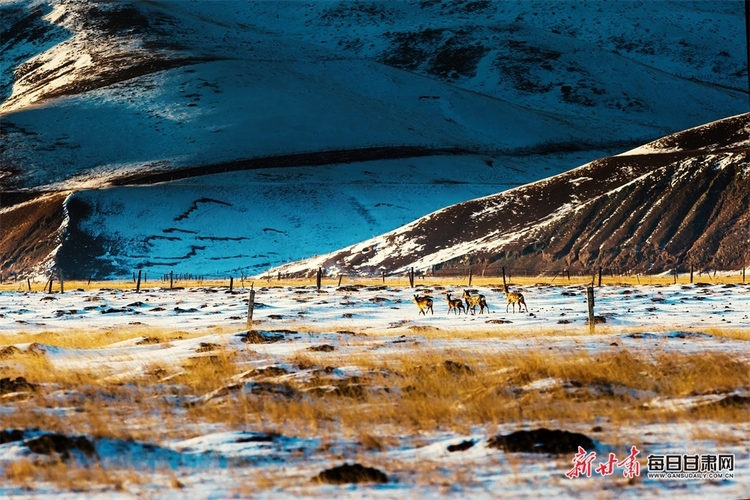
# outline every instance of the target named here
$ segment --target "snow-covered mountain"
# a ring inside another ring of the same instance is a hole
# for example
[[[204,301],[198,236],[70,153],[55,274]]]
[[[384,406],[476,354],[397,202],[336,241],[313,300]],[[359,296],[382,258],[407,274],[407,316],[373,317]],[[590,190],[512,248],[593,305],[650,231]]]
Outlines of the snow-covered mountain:
[[[0,138],[0,271],[21,274],[37,273],[55,264],[75,276],[117,277],[142,267],[158,274],[172,270],[204,275],[260,272],[269,267],[327,252],[385,233],[440,208],[533,182],[672,133],[743,112],[746,103],[742,7],[740,2],[489,2],[485,1],[341,2],[81,2],[61,0],[3,1],[0,5]]]
[[[273,269],[270,273],[304,275],[323,267],[330,273],[403,273],[410,269],[431,272],[444,267],[495,273],[505,265],[517,272],[595,271],[600,266],[614,271],[661,272],[676,269],[739,269],[747,265],[750,221],[750,114],[744,114],[675,134],[617,156],[600,159],[563,174],[494,195],[453,205],[435,212],[391,232],[332,253]]]

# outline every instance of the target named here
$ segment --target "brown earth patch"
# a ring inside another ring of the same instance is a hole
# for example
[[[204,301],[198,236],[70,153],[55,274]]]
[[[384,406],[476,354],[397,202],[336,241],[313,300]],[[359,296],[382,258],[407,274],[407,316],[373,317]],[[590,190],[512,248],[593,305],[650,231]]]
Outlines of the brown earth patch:
[[[325,470],[312,478],[313,482],[332,484],[365,483],[387,483],[389,480],[387,475],[383,472],[374,468],[363,466],[359,463],[349,464],[345,464]]]
[[[90,440],[85,437],[69,437],[65,435],[53,433],[54,434],[45,434],[25,441],[24,444],[28,447],[31,452],[46,455],[56,454],[63,460],[69,460],[72,451],[78,451],[87,456],[95,455],[96,451]]]
[[[576,453],[579,447],[590,450],[596,447],[592,439],[582,434],[561,430],[551,430],[543,428],[532,430],[524,430],[505,435],[498,435],[489,440],[487,446],[491,448],[496,448],[513,453],[530,453],[561,454]]]

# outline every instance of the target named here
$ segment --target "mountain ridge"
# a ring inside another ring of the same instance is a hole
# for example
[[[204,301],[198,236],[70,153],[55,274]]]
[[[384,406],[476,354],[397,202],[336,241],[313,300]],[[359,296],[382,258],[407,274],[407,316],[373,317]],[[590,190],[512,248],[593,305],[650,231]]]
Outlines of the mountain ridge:
[[[686,128],[744,111],[746,95],[739,90],[744,55],[735,42],[742,33],[735,5],[672,3],[598,5],[584,2],[356,2],[120,2],[9,1],[0,5],[0,46],[4,55],[0,69],[0,204],[0,273],[26,277],[61,268],[84,277],[117,278],[143,267],[160,274],[186,267],[195,275],[257,274],[267,268],[341,248],[396,228],[445,206],[493,194],[544,178]],[[357,159],[359,152],[381,148],[452,148],[466,153]],[[41,242],[19,259],[24,232],[6,229],[24,213],[48,229],[33,236]],[[206,196],[227,204],[200,208],[176,225],[173,219]],[[75,265],[68,257],[95,241],[98,254],[80,251],[89,261]],[[47,195],[56,200],[55,223],[50,223]],[[282,160],[308,157],[308,165]],[[65,212],[81,202],[86,209]],[[21,204],[38,195],[38,204]]]

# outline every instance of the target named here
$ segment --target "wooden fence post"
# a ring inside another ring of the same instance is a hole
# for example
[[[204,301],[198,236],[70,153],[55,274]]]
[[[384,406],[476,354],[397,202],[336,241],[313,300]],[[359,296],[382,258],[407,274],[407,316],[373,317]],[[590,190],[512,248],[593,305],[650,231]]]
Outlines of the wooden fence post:
[[[594,301],[594,290],[593,286],[588,286],[587,289],[588,320],[591,332],[595,329]]]
[[[234,277],[230,276],[229,287],[229,292],[230,294],[233,293],[233,278]]]
[[[320,266],[317,271],[317,276],[316,280],[317,290],[319,291],[321,290],[322,282],[322,269]]]
[[[602,285],[602,274],[603,270],[602,266],[599,266],[598,279],[598,287],[601,287]]]
[[[28,291],[31,292],[32,290],[32,288],[30,278],[27,278]]]
[[[252,330],[252,323],[254,308],[254,300],[255,296],[254,285],[254,281],[251,285],[251,289],[249,293],[248,303],[247,322],[247,326],[248,330]]]
[[[691,263],[690,270],[690,282],[692,285],[693,281],[693,275],[694,269],[692,264]]]
[[[414,269],[415,268],[411,267],[409,273],[409,278],[410,288],[414,288]]]
[[[138,272],[137,280],[136,285],[136,293],[140,293],[141,277],[142,270],[139,269]]]
[[[383,270],[382,273],[382,279],[383,283],[385,283],[386,275],[386,270]]]
[[[339,288],[341,285],[342,280],[343,276],[342,274],[339,274],[338,285]]]

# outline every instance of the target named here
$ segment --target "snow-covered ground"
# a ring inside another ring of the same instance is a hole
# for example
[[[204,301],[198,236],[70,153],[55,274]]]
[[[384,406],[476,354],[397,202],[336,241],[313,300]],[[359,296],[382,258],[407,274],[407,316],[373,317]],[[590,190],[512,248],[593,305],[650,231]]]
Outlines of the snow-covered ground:
[[[319,292],[314,285],[282,286],[255,281],[254,330],[274,338],[274,342],[245,344],[240,335],[245,332],[249,283],[237,283],[231,295],[227,287],[210,286],[170,290],[147,282],[141,291],[112,289],[70,290],[60,293],[0,291],[0,333],[9,338],[21,333],[141,330],[183,332],[190,335],[163,343],[146,342],[140,337],[91,350],[15,343],[16,349],[43,351],[52,368],[103,372],[110,381],[129,380],[158,363],[178,366],[211,345],[254,350],[254,368],[277,366],[295,354],[310,355],[312,348],[326,345],[345,358],[376,350],[380,356],[425,351],[476,353],[477,361],[494,353],[587,352],[594,355],[629,351],[638,355],[724,353],[744,364],[750,363],[749,341],[709,334],[724,330],[745,331],[750,327],[750,286],[742,284],[619,285],[596,288],[596,314],[607,319],[592,334],[586,325],[587,309],[585,286],[543,284],[511,287],[525,296],[529,312],[505,312],[505,297],[496,284],[472,288],[487,297],[490,314],[449,315],[444,293],[459,297],[467,287],[425,278],[414,290],[400,284],[324,286]],[[366,451],[344,435],[322,451],[320,438],[270,434],[249,424],[240,430],[211,426],[195,429],[193,438],[150,443],[88,437],[103,468],[126,468],[150,479],[125,486],[124,492],[108,488],[87,491],[85,495],[119,499],[141,494],[154,498],[222,498],[248,495],[261,498],[313,497],[368,498],[463,497],[480,498],[596,495],[601,498],[653,496],[691,498],[747,496],[750,491],[750,426],[701,420],[632,426],[604,421],[584,422],[573,430],[593,437],[600,458],[610,451],[624,458],[632,445],[641,450],[642,475],[631,482],[620,475],[567,479],[564,474],[572,468],[573,456],[502,452],[486,445],[494,435],[552,425],[556,422],[528,422],[466,432],[446,431],[400,437],[399,444]],[[735,477],[721,480],[658,480],[646,478],[646,454],[718,453],[735,455]],[[391,478],[383,485],[318,486],[309,480],[325,468],[356,461],[384,470]],[[29,448],[46,431],[29,429],[0,445],[0,469],[21,458],[44,459]],[[27,489],[17,484],[0,484],[0,496],[19,498],[75,498],[80,494],[46,482]],[[721,399],[728,394],[710,394],[671,400],[643,397],[655,411],[673,406],[695,406]],[[420,315],[412,299],[414,292],[434,297],[434,314]],[[28,400],[22,391],[3,395],[2,412],[11,412]],[[526,390],[545,391],[565,382],[545,378],[527,386]],[[247,490],[247,484],[256,484],[259,476],[275,478],[261,489]],[[358,372],[357,366],[340,366],[331,373],[343,376]],[[750,387],[737,387],[733,395],[746,399]],[[724,438],[718,441],[706,436],[707,428]],[[468,441],[474,444],[464,451],[454,447]],[[419,464],[419,473],[403,464]],[[79,452],[76,459],[91,460]]]
[[[445,293],[452,293],[453,298],[459,298],[466,286],[441,285],[427,277],[423,286],[417,278],[416,289],[404,287],[404,277],[398,287],[386,284],[375,286],[350,285],[344,280],[341,288],[325,286],[318,293],[314,284],[295,286],[274,286],[275,279],[254,283],[256,302],[254,320],[263,322],[261,328],[301,328],[323,333],[344,329],[362,332],[388,332],[402,334],[411,327],[432,327],[452,332],[490,328],[510,332],[543,331],[553,328],[562,336],[569,329],[576,330],[585,324],[588,317],[585,286],[580,285],[535,285],[512,289],[524,293],[530,314],[505,312],[506,301],[500,285],[478,288],[487,297],[490,314],[464,315],[447,314]],[[242,330],[246,321],[249,280],[242,282],[236,277],[232,294],[224,287],[204,287],[169,290],[160,280],[155,288],[153,275],[140,291],[109,288],[87,291],[67,290],[63,293],[21,292],[0,292],[0,332],[36,332],[72,329],[105,329],[131,325],[192,331],[216,328]],[[750,327],[750,286],[739,284],[700,284],[648,285],[649,277],[643,277],[643,285],[596,288],[595,313],[606,318],[606,328],[689,330]],[[434,315],[420,316],[412,299],[414,294],[434,296]],[[508,321],[501,324],[487,324],[492,320]]]

